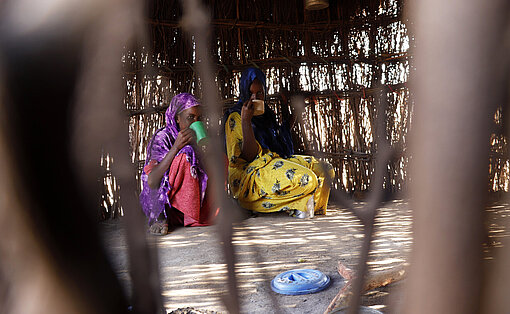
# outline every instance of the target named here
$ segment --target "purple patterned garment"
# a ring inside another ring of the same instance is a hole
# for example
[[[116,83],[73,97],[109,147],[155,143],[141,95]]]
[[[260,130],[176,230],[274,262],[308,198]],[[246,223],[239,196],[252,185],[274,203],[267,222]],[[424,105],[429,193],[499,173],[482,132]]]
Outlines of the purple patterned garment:
[[[178,134],[179,128],[175,116],[184,110],[195,106],[200,105],[192,94],[182,93],[174,96],[165,114],[166,120],[166,126],[156,131],[147,148],[147,157],[145,162],[145,166],[153,160],[161,162],[172,146]],[[169,200],[168,193],[172,188],[169,183],[169,170],[168,168],[162,179],[158,189],[151,189],[147,182],[148,176],[143,170],[141,176],[143,187],[140,197],[140,203],[145,214],[149,219],[149,223],[158,218],[162,212],[166,218],[165,205],[171,206]],[[203,168],[194,149],[191,145],[186,145],[175,155],[186,154],[186,158],[190,165],[190,171],[193,177],[198,179],[200,183],[201,199],[201,204],[204,199],[208,177]]]

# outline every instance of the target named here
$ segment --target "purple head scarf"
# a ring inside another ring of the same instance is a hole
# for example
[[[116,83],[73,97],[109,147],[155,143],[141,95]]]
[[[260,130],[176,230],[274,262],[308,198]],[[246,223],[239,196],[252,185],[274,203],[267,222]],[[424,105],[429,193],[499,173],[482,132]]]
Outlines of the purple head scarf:
[[[165,114],[166,120],[166,126],[156,131],[147,148],[147,157],[145,162],[145,166],[153,160],[161,162],[168,152],[174,143],[179,131],[176,115],[189,108],[200,105],[193,95],[186,93],[182,93],[174,96]],[[148,184],[148,176],[143,170],[141,176],[143,187],[140,197],[140,201],[143,210],[150,222],[158,218],[162,212],[166,217],[165,204],[171,205],[168,197],[168,193],[172,188],[169,182],[169,169],[167,169],[161,181],[158,189],[151,189]],[[186,158],[190,165],[190,171],[193,177],[198,179],[200,183],[201,204],[204,198],[208,178],[202,166],[194,149],[191,145],[186,145],[175,155],[186,154]]]

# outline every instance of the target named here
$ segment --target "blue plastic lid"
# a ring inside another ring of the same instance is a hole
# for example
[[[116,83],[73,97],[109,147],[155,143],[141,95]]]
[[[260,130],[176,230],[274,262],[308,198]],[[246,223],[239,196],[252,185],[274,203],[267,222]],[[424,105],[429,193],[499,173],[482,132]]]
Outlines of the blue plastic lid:
[[[314,293],[322,290],[329,286],[330,282],[330,278],[328,276],[317,270],[311,269],[297,269],[284,272],[277,275],[271,282],[271,286],[272,290],[280,294],[295,295]]]
[[[358,311],[359,314],[383,314],[382,312],[375,309],[370,308],[365,306],[360,306],[359,310]],[[332,314],[338,314],[347,313],[348,309],[348,307],[343,307],[343,308],[336,310],[333,311]]]

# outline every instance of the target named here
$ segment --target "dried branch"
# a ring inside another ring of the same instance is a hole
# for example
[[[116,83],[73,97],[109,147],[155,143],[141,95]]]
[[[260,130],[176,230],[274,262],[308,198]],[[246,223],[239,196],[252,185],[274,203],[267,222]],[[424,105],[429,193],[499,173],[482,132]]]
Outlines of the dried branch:
[[[345,266],[342,262],[338,262],[338,272],[345,279],[345,284],[329,305],[324,313],[327,314],[339,310],[345,309],[350,304],[353,293],[353,286],[352,284],[356,277],[353,271]],[[399,266],[386,270],[373,273],[369,272],[366,277],[365,283],[363,287],[363,293],[377,288],[385,286],[397,281],[404,279],[407,271],[407,265],[399,265]]]

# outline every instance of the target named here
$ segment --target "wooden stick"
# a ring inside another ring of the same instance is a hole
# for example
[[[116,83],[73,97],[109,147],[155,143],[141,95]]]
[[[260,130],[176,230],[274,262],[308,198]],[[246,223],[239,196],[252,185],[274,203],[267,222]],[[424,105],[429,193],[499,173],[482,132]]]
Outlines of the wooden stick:
[[[305,56],[279,56],[264,58],[253,58],[242,61],[236,58],[230,63],[226,62],[215,64],[216,69],[220,69],[226,67],[234,72],[243,70],[246,66],[245,63],[255,63],[260,67],[265,68],[273,66],[283,67],[290,64],[297,66],[303,63],[324,65],[331,64],[338,64],[365,63],[373,65],[385,62],[400,62],[408,60],[411,54],[406,53],[380,54],[376,55],[369,52],[369,56],[359,56],[355,58],[341,55],[337,56],[320,57],[315,55]],[[156,69],[158,75],[170,76],[176,72],[188,72],[191,70],[187,64],[181,65],[175,64],[172,68],[164,67]],[[127,68],[124,74],[129,75],[133,75],[144,71],[143,66],[139,65],[131,68]]]
[[[227,28],[263,29],[308,32],[321,32],[325,30],[333,30],[345,25],[345,21],[321,22],[310,22],[298,24],[284,24],[268,23],[257,21],[241,21],[237,19],[213,19],[210,24],[216,27]],[[384,26],[402,20],[402,16],[400,14],[393,16],[375,16],[372,18],[366,18],[353,21],[348,23],[353,27],[362,27],[369,24],[376,24],[379,26]],[[151,25],[168,27],[171,28],[180,28],[182,27],[181,23],[174,21],[151,19],[147,19],[146,22]]]
[[[406,274],[407,265],[402,264],[390,269],[377,272],[368,273],[363,286],[363,292],[369,291],[392,283],[404,279]],[[352,289],[352,284],[355,278],[354,271],[345,266],[342,262],[338,262],[338,272],[347,282],[333,299],[324,313],[331,313],[335,310],[343,308],[348,305],[353,294]]]

